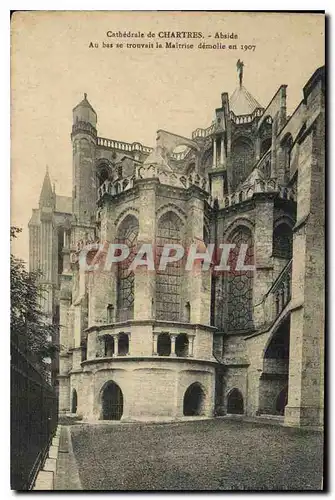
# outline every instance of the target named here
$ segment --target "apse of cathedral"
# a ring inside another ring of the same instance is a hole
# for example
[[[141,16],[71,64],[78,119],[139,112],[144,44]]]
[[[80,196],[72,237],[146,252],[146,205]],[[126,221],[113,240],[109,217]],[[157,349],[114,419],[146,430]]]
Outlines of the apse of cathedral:
[[[29,224],[31,269],[41,268],[47,294],[44,308],[50,320],[59,323],[59,358],[52,370],[59,390],[59,413],[75,413],[87,420],[152,420],[218,416],[228,414],[275,415],[291,426],[323,425],[324,287],[324,68],[317,69],[302,89],[300,104],[289,117],[287,110],[287,85],[281,85],[266,106],[248,91],[243,82],[243,61],[238,61],[237,87],[230,96],[224,92],[219,96],[212,123],[197,127],[189,137],[182,137],[170,131],[158,130],[154,147],[98,136],[97,114],[86,95],[74,108],[71,138],[73,151],[72,163],[73,181],[72,198],[56,194],[47,171],[42,187],[38,209],[34,210]],[[157,259],[161,256],[165,245],[178,245],[187,248],[196,243],[200,247],[231,244],[228,262],[234,267],[241,248],[246,248],[245,260],[254,270],[215,272],[212,266],[200,272],[187,271],[181,260],[154,271],[142,267],[134,271],[128,268],[141,244],[153,245]],[[126,244],[130,251],[127,259],[108,269],[102,267],[89,271],[80,267],[80,253],[87,248],[86,257],[93,259],[99,246],[113,242]]]

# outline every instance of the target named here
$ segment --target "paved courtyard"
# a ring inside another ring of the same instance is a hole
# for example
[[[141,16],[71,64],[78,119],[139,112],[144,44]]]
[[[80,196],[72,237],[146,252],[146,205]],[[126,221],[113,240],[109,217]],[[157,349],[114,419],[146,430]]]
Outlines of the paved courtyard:
[[[102,424],[96,425],[82,424],[70,426],[74,454],[77,462],[82,488],[96,490],[257,490],[271,489],[288,490],[320,489],[323,464],[322,454],[323,438],[321,433],[298,430],[262,423],[253,423],[222,419],[163,424]]]

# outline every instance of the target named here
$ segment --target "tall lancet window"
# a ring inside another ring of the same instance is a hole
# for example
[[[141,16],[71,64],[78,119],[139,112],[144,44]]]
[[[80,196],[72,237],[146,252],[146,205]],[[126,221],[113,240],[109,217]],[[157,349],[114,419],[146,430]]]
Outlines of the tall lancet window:
[[[133,215],[128,215],[121,224],[119,228],[117,241],[120,243],[126,244],[130,250],[128,258],[118,263],[117,278],[117,321],[125,321],[133,318],[134,312],[134,287],[135,279],[134,272],[128,269],[136,254],[136,250],[139,227],[138,221]]]
[[[180,295],[181,273],[181,266],[180,261],[167,264],[166,270],[156,271],[156,318],[159,320],[176,321],[180,321]],[[158,222],[157,235],[157,261],[159,263],[164,244],[181,244],[181,238],[182,223],[179,217],[173,212],[168,212],[161,217]]]
[[[228,242],[237,245],[229,252],[229,263],[230,269],[227,282],[228,316],[228,322],[227,327],[228,331],[241,330],[246,330],[251,329],[253,325],[252,308],[253,286],[253,271],[244,271],[236,269],[238,258],[242,259],[243,253],[240,256],[241,244],[247,245],[245,257],[241,264],[248,265],[254,265],[254,246],[251,232],[246,226],[240,226],[232,235]]]
[[[254,159],[254,151],[251,143],[247,140],[243,138],[239,138],[233,143],[232,150],[232,186],[233,190],[237,188],[239,184],[245,180],[249,174],[251,170]]]

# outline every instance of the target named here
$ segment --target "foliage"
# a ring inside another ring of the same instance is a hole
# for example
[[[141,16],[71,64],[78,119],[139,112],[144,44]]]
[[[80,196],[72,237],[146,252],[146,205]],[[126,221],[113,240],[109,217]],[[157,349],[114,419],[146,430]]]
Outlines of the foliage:
[[[44,298],[44,293],[43,286],[39,285],[39,280],[42,274],[40,271],[27,272],[24,261],[11,254],[10,260],[11,270],[11,338],[25,354],[29,355],[37,368],[45,374],[47,373],[48,361],[46,358],[53,358],[58,348],[50,339],[54,339],[57,333],[58,326],[48,323],[48,319],[42,310],[41,305]],[[21,228],[11,227],[11,239],[16,238],[17,234],[21,232]]]

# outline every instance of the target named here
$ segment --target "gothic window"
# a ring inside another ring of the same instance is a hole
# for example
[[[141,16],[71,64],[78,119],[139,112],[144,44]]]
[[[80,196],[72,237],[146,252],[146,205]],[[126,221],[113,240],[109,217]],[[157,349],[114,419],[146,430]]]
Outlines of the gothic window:
[[[123,172],[122,164],[121,166],[120,164],[117,168],[118,177],[121,178],[122,178]]]
[[[285,181],[287,182],[289,179],[291,164],[291,155],[293,143],[293,140],[291,134],[286,141],[285,148]]]
[[[283,258],[288,260],[292,258],[292,230],[288,224],[284,223],[278,225],[275,229],[273,233],[273,257]]]
[[[134,272],[127,270],[135,257],[136,253],[137,240],[139,227],[137,219],[133,215],[128,215],[122,223],[119,229],[117,241],[120,243],[126,244],[130,250],[128,258],[118,263],[117,280],[117,305],[118,321],[125,321],[133,318],[134,302]]]
[[[109,176],[108,175],[108,170],[106,166],[104,166],[99,169],[97,174],[98,180],[98,185],[99,187],[107,180]]]
[[[239,138],[234,143],[232,149],[232,160],[233,165],[232,172],[233,179],[232,180],[232,186],[234,190],[240,183],[244,181],[250,172],[254,159],[254,153],[252,145],[245,139]]]
[[[112,304],[108,304],[107,309],[107,323],[109,324],[114,323],[114,306]]]
[[[240,226],[236,231],[228,242],[237,245],[229,252],[229,262],[230,270],[228,276],[228,287],[227,291],[228,297],[228,330],[247,330],[253,327],[252,314],[253,271],[248,271],[236,270],[236,266],[240,251],[241,244],[247,244],[247,249],[243,265],[254,265],[254,250],[252,234],[248,228]]]
[[[168,263],[165,270],[157,270],[156,275],[156,316],[158,320],[177,321],[180,319],[180,295],[181,273],[180,261]],[[178,216],[173,212],[169,212],[162,216],[158,223],[157,234],[157,261],[159,263],[164,244],[179,244],[181,240],[181,231],[182,223]]]

